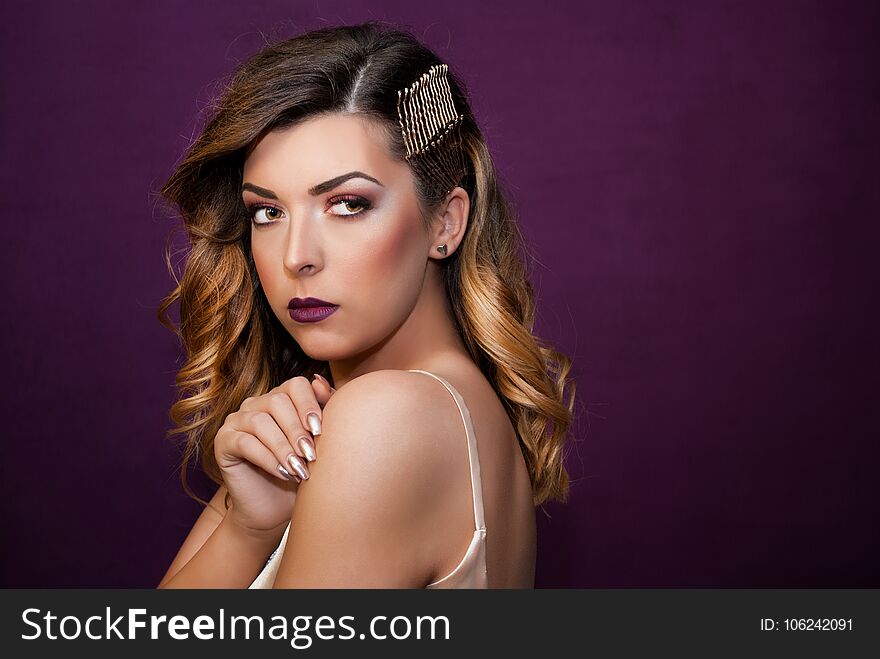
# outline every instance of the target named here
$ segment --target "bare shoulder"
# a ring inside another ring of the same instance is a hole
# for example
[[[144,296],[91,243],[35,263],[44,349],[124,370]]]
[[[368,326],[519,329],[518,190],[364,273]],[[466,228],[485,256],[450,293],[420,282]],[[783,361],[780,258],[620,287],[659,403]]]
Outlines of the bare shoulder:
[[[442,438],[450,419],[433,422],[431,417],[436,401],[436,385],[420,374],[397,370],[381,370],[371,372],[351,380],[337,390],[323,409],[321,436],[318,440],[318,459],[309,466],[312,477],[300,485],[297,507],[308,501],[320,502],[321,507],[346,505],[349,512],[375,519],[379,513],[389,527],[402,523],[411,526],[416,518],[429,517],[437,490],[444,482],[444,455]],[[326,496],[318,497],[319,491],[325,491]]]
[[[413,372],[385,370],[372,372],[350,381],[336,391],[323,410],[322,433],[318,441],[318,459],[310,464],[310,478],[300,484],[291,524],[296,531],[289,536],[275,587],[420,587],[429,582],[436,566],[424,558],[435,553],[430,532],[438,505],[436,493],[444,478],[437,468],[439,450],[438,429],[428,422],[435,390]]]
[[[322,433],[344,443],[347,450],[369,450],[382,459],[408,460],[407,465],[414,469],[431,468],[431,446],[436,445],[437,425],[429,422],[437,395],[436,384],[419,374],[406,371],[386,369],[371,372],[358,377],[345,384],[332,396],[323,410]]]
[[[468,454],[462,417],[452,394],[435,378],[424,373],[398,370],[377,370],[348,381],[331,397],[324,409],[318,461],[311,466],[312,471],[324,468],[338,476],[344,474],[353,489],[367,490],[369,486],[361,480],[372,476],[385,479],[385,487],[377,496],[402,497],[395,505],[411,505],[427,518],[437,510],[449,510],[448,497],[470,495],[470,489],[461,482],[471,480],[467,466]],[[479,373],[463,367],[447,367],[442,377],[465,399],[471,418],[483,440],[478,440],[482,462],[503,471],[518,450],[515,433],[505,411],[492,388]]]
[[[348,397],[349,402],[365,398],[369,399],[371,402],[385,398],[393,400],[398,396],[407,392],[413,392],[412,402],[417,402],[419,394],[431,394],[431,386],[424,387],[419,385],[425,380],[423,375],[405,370],[393,369],[383,369],[370,372],[353,379],[338,389],[328,404],[332,403],[333,399],[340,395]]]

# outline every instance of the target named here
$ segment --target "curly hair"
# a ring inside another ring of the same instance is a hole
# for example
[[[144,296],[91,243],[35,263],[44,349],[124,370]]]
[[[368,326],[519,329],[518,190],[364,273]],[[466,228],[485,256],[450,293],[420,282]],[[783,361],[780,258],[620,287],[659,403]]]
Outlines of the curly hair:
[[[260,285],[250,250],[250,233],[240,192],[244,160],[264,134],[324,113],[354,113],[368,118],[383,130],[391,156],[404,161],[405,151],[396,110],[397,92],[441,60],[414,37],[400,28],[373,23],[320,29],[269,45],[245,61],[232,76],[220,98],[211,104],[212,116],[158,194],[178,209],[191,246],[179,280],[171,263],[169,234],[164,257],[177,287],[159,304],[158,319],[181,339],[187,359],[176,375],[178,397],[168,413],[175,425],[168,433],[186,436],[180,475],[185,492],[205,504],[186,483],[189,461],[200,459],[202,469],[218,485],[223,481],[213,453],[214,437],[226,419],[246,397],[260,395],[294,376],[319,374],[331,381],[328,363],[308,357],[271,311]],[[568,500],[569,478],[563,460],[574,408],[575,381],[569,377],[571,360],[534,335],[535,301],[526,263],[530,257],[511,207],[497,179],[493,160],[468,104],[463,85],[450,68],[449,78],[455,104],[465,116],[459,129],[467,168],[461,184],[472,200],[469,221],[461,247],[442,262],[445,286],[457,329],[472,358],[497,393],[515,429],[530,476],[535,506],[548,499]],[[423,175],[415,178],[419,205],[424,220],[444,197],[435,183]],[[168,317],[168,308],[179,300],[179,330]]]

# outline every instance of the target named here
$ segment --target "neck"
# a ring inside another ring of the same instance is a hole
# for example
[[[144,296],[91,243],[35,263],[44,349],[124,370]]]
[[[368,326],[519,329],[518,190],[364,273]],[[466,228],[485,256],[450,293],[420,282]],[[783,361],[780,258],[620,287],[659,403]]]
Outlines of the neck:
[[[342,360],[331,360],[329,364],[333,379],[333,386],[338,389],[350,380],[372,371],[388,369],[400,370],[417,369],[429,370],[433,365],[450,359],[468,355],[467,350],[457,331],[437,265],[430,263],[425,287],[410,315],[390,336],[367,352]]]

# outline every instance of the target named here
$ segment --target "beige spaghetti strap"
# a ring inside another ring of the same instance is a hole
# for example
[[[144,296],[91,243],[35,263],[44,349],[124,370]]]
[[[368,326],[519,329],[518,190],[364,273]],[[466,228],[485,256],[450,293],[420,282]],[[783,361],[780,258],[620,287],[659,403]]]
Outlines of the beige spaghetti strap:
[[[430,372],[418,369],[408,369],[412,372],[419,372],[427,374],[441,382],[452,395],[459,409],[460,414],[465,427],[467,437],[471,479],[472,493],[476,530],[485,530],[484,511],[479,461],[474,429],[468,408],[460,394],[445,379]]]

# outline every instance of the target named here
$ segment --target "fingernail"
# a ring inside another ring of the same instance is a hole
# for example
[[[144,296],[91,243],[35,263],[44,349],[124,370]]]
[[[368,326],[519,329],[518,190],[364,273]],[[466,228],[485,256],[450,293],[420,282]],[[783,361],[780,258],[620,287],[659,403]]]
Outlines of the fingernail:
[[[329,386],[329,382],[323,377],[319,374],[315,374],[315,378],[322,382],[328,384]]]
[[[299,439],[299,445],[301,449],[305,455],[308,461],[312,461],[316,460],[316,454],[311,442],[310,438],[304,436]]]
[[[307,480],[309,478],[309,474],[307,469],[299,457],[292,453],[286,458],[288,462],[293,469],[303,480]]]
[[[312,435],[316,436],[321,434],[321,424],[320,419],[316,413],[310,413],[307,417],[307,423],[312,434]]]
[[[287,479],[292,481],[293,477],[283,466],[279,464],[277,467],[278,471]]]

